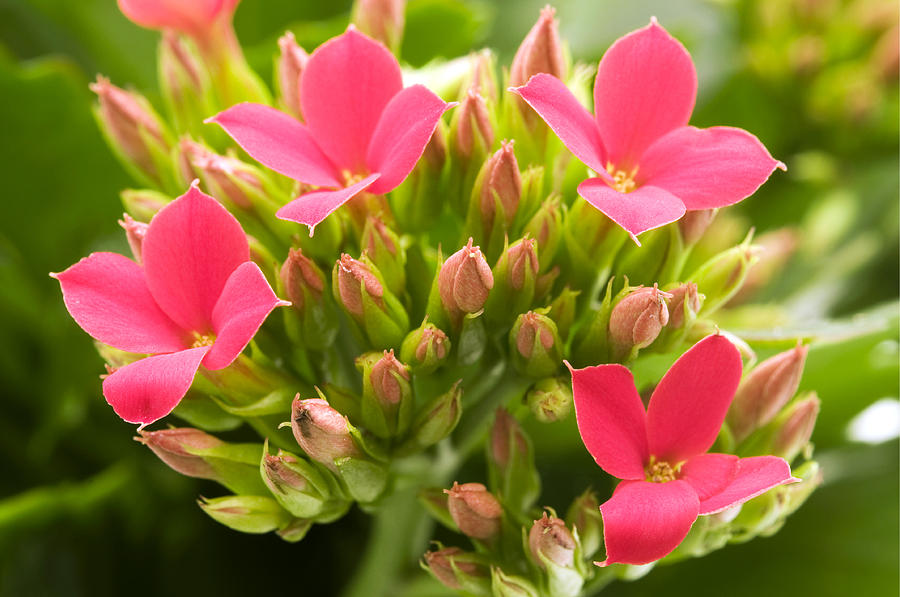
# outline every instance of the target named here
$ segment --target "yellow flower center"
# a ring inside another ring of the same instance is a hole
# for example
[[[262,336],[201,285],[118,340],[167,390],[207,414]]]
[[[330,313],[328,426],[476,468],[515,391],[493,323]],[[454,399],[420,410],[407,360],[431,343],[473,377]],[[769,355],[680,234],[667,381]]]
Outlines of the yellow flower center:
[[[607,163],[607,172],[612,176],[613,180],[611,186],[613,189],[621,193],[628,193],[632,191],[636,188],[636,184],[634,178],[638,170],[637,166],[629,172],[618,169],[611,163]]]
[[[349,170],[345,169],[341,173],[345,186],[349,187],[364,179],[366,176],[363,174],[355,174]]]
[[[214,344],[215,338],[213,335],[202,335],[198,333],[194,333],[195,340],[191,347],[193,348],[197,348],[205,346],[211,346]]]
[[[645,471],[645,477],[646,481],[656,483],[663,483],[676,480],[679,471],[681,467],[680,463],[673,467],[668,462],[656,460],[655,456],[651,456],[650,462]]]

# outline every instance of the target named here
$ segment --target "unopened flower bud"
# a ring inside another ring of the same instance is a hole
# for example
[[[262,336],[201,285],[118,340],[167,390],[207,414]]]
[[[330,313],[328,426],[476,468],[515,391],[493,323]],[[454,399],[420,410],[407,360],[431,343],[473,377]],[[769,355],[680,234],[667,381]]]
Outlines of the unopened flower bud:
[[[567,513],[566,520],[571,527],[577,531],[582,550],[582,555],[587,558],[592,557],[597,551],[602,543],[603,533],[602,519],[599,508],[599,502],[596,495],[592,490],[588,489],[574,500]]]
[[[518,512],[526,512],[538,497],[540,492],[540,480],[534,465],[532,446],[519,423],[505,409],[497,409],[487,448],[489,471],[492,486],[497,487],[505,502]]]
[[[789,461],[793,460],[808,445],[813,432],[820,407],[820,402],[816,394],[800,400],[792,404],[776,418],[775,424],[778,428],[772,441],[771,454],[782,457]]]
[[[471,89],[478,93],[490,101],[496,101],[498,98],[498,87],[496,77],[496,72],[495,57],[493,53],[490,49],[484,49],[470,54],[470,73],[468,78],[465,82],[464,89]]]
[[[496,224],[506,231],[512,223],[522,195],[522,180],[513,149],[513,141],[503,141],[500,148],[486,162],[475,188],[479,194],[479,206],[482,224],[485,232],[485,238],[489,238],[494,227],[498,209],[501,211],[500,220]]]
[[[573,406],[573,396],[570,383],[565,379],[553,377],[540,380],[531,388],[526,396],[526,400],[532,413],[539,422],[550,423],[563,420],[570,414]]]
[[[765,288],[779,275],[783,272],[786,265],[795,252],[800,243],[800,236],[797,229],[786,227],[765,233],[757,238],[754,243],[757,248],[758,261],[749,271],[743,285],[729,302],[729,307],[745,302],[760,290]]]
[[[278,41],[280,52],[277,64],[276,78],[281,103],[287,112],[302,120],[302,111],[300,101],[300,89],[301,75],[310,56],[298,45],[292,32],[286,32]]]
[[[703,209],[697,210],[687,211],[681,219],[677,222],[683,241],[685,245],[693,245],[701,238],[714,219],[718,211],[717,209]]]
[[[200,175],[212,195],[225,204],[234,206],[239,209],[248,210],[253,208],[254,198],[265,193],[263,175],[259,169],[236,158],[218,155],[200,144],[185,138],[179,144],[182,153]]]
[[[143,222],[149,222],[155,214],[172,200],[172,198],[164,194],[157,191],[146,189],[126,189],[121,192],[120,196],[123,204],[127,212],[138,221]]]
[[[695,283],[684,283],[668,291],[671,295],[668,304],[668,311],[669,317],[668,328],[675,329],[681,328],[686,322],[691,322],[699,311],[702,304],[702,298],[699,294]]]
[[[457,547],[448,547],[426,552],[423,557],[425,568],[439,581],[448,588],[476,594],[487,594],[489,590],[489,568],[485,563],[483,557],[474,553],[466,552]]]
[[[535,586],[528,580],[520,576],[514,576],[505,574],[499,567],[495,566],[491,568],[492,574],[492,581],[491,588],[493,597],[540,597],[540,594]]]
[[[441,299],[446,310],[453,316],[457,316],[461,313],[475,313],[482,309],[494,284],[494,280],[491,269],[480,250],[470,238],[467,245],[449,257],[443,264],[440,271],[438,282]]]
[[[726,303],[741,289],[751,269],[758,260],[758,248],[750,244],[748,240],[711,258],[697,269],[694,273],[686,278],[697,283],[699,292],[706,297],[703,307],[703,314],[707,316]]]
[[[548,5],[542,10],[538,20],[526,36],[516,52],[511,65],[509,84],[513,86],[520,86],[526,84],[533,75],[540,73],[546,73],[563,80],[565,73],[565,64],[558,32],[558,23],[555,18],[555,9]]]
[[[430,373],[444,363],[450,352],[451,344],[446,334],[438,327],[426,321],[418,328],[407,335],[401,347],[401,358],[414,372],[425,374]]]
[[[449,436],[458,423],[462,412],[461,402],[462,390],[458,381],[449,391],[435,398],[423,409],[412,428],[415,442],[420,448],[428,447]]]
[[[539,267],[536,243],[532,238],[526,237],[508,246],[500,256],[493,270],[495,285],[485,309],[489,321],[508,322],[514,314],[523,312],[531,307],[535,296]]]
[[[375,396],[382,404],[398,404],[403,397],[404,391],[408,391],[408,383],[410,379],[408,368],[395,358],[393,350],[384,352],[382,357],[372,366],[369,378],[370,383]]]
[[[245,495],[237,495],[211,499],[202,498],[198,502],[199,506],[211,517],[218,522],[234,530],[247,533],[258,534],[266,533],[285,527],[291,523],[291,516],[273,499],[268,497]]]
[[[669,320],[669,313],[666,300],[671,298],[671,294],[660,291],[655,284],[652,288],[638,288],[626,296],[614,306],[610,314],[609,325],[609,342],[615,360],[627,359],[635,351],[648,346],[656,339]]]
[[[303,312],[308,302],[321,300],[324,289],[325,281],[324,274],[320,268],[299,249],[290,248],[288,256],[280,270],[280,276],[287,299],[291,302],[291,307],[298,312]]]
[[[399,51],[403,35],[405,16],[406,0],[356,0],[352,13],[352,22],[365,34],[381,42],[395,53]]]
[[[224,445],[222,441],[215,437],[200,430],[192,428],[170,428],[157,431],[151,431],[141,430],[135,440],[150,448],[163,462],[176,471],[186,476],[220,481],[221,477],[212,465],[194,452],[205,450]]]
[[[119,220],[120,226],[125,230],[128,243],[136,262],[141,263],[142,255],[141,251],[143,239],[149,226],[148,224],[134,220],[129,214],[125,213],[123,216],[123,220]]]
[[[538,210],[525,226],[524,233],[536,240],[539,260],[542,270],[548,270],[558,251],[562,237],[562,228],[563,216],[559,194],[553,194],[544,201]]]
[[[470,89],[463,98],[461,103],[455,110],[451,122],[450,147],[461,161],[480,163],[483,158],[493,145],[495,137],[494,129],[484,97]]]
[[[300,400],[299,396],[293,401],[292,408],[291,427],[296,440],[307,455],[314,460],[337,472],[334,461],[341,458],[361,456],[361,454],[350,433],[349,424],[345,417],[335,410],[324,399],[314,399]]]
[[[556,323],[559,334],[562,339],[566,339],[574,322],[577,308],[577,298],[580,293],[565,286],[559,295],[550,302],[548,315]]]
[[[124,90],[111,84],[108,78],[98,76],[97,81],[90,85],[90,89],[98,95],[99,105],[97,111],[99,121],[109,141],[126,162],[134,167],[151,181],[160,185],[166,177],[160,170],[164,160],[168,157],[170,146],[163,122],[145,98],[137,93]]]
[[[364,426],[378,437],[385,438],[404,434],[410,424],[413,408],[413,401],[408,368],[395,358],[393,349],[388,351],[367,353],[356,359],[356,365],[363,375],[363,390],[361,408],[361,415]]]
[[[427,168],[431,174],[440,173],[443,168],[447,158],[447,137],[446,126],[440,121],[424,149],[420,163],[423,168]]]
[[[370,342],[374,347],[383,349],[400,345],[409,328],[409,320],[405,309],[396,297],[384,284],[381,273],[365,253],[358,261],[343,253],[332,272],[332,290],[336,301],[366,333]]]
[[[386,286],[393,292],[398,295],[402,294],[406,287],[406,254],[398,235],[392,230],[377,216],[369,216],[366,221],[361,238],[361,246],[368,257],[378,268],[384,278]]]
[[[212,88],[210,75],[201,57],[186,39],[171,30],[165,30],[160,45],[159,65],[161,90],[175,122],[176,130],[180,132],[187,131],[198,135],[204,119],[217,108],[212,102]]]
[[[488,540],[498,535],[500,531],[503,511],[499,502],[487,489],[482,483],[467,483],[460,485],[454,481],[453,488],[444,491],[448,494],[448,506],[451,516],[462,533],[475,539]]]
[[[807,346],[798,346],[793,349],[778,354],[762,362],[746,375],[740,385],[730,406],[727,421],[736,441],[740,442],[754,430],[770,422],[795,394],[798,389],[808,351]]]
[[[513,361],[520,373],[530,377],[545,377],[553,374],[558,368],[562,360],[562,343],[559,337],[555,322],[547,316],[538,312],[530,311],[518,317],[510,332],[510,349]]]
[[[530,551],[534,562],[542,569],[546,568],[545,559],[559,566],[570,568],[574,566],[575,539],[564,521],[554,516],[550,518],[545,511],[540,519],[535,520],[529,532],[528,541]]]
[[[320,514],[328,497],[322,493],[325,483],[317,471],[306,462],[291,453],[280,450],[275,456],[264,451],[260,467],[260,472],[264,482],[281,506],[295,516],[302,518],[311,518]]]
[[[364,315],[363,298],[363,293],[377,304],[382,298],[384,291],[380,282],[368,266],[363,262],[352,258],[346,254],[342,254],[334,269],[336,281],[334,288],[337,300],[344,308],[358,323],[362,323],[362,319]]]

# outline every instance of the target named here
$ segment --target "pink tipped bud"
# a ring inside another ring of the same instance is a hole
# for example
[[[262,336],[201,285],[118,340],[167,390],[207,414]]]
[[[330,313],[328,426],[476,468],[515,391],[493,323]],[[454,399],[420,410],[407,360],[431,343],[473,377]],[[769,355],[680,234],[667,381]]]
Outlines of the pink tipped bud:
[[[119,220],[119,224],[125,230],[128,243],[135,259],[139,264],[141,261],[141,252],[143,239],[149,226],[148,224],[136,221],[127,213],[123,215],[123,220]]]
[[[262,468],[263,480],[273,493],[282,494],[307,491],[309,484],[304,477],[291,467],[300,461],[290,453],[280,451],[277,455],[266,453],[263,458]]]
[[[445,308],[452,314],[467,313],[475,313],[482,309],[494,284],[493,276],[491,269],[479,248],[473,245],[471,237],[466,246],[452,255],[444,262],[439,274],[438,282],[441,299]]]
[[[470,54],[470,74],[465,88],[474,90],[481,95],[491,101],[496,101],[498,94],[497,84],[495,72],[495,59],[493,54],[489,48]]]
[[[133,217],[139,221],[144,222],[149,222],[156,213],[171,201],[171,198],[162,193],[147,189],[126,189],[121,192],[121,200],[127,212]]]
[[[360,456],[360,450],[353,441],[346,418],[330,406],[327,401],[320,399],[300,400],[299,396],[292,402],[292,429],[295,439],[309,457],[337,472],[334,460],[342,458]]]
[[[278,41],[280,53],[277,65],[277,79],[281,102],[288,112],[298,118],[302,118],[302,113],[300,101],[300,89],[301,75],[310,56],[298,45],[292,32],[286,32]]]
[[[136,440],[150,448],[163,462],[176,471],[187,476],[206,479],[219,480],[219,476],[213,467],[201,457],[191,452],[211,449],[225,444],[221,440],[200,430],[191,428],[171,428],[157,431],[148,431],[142,430]]]
[[[565,74],[565,64],[558,31],[558,23],[555,18],[555,9],[548,5],[542,10],[538,20],[526,36],[515,54],[510,70],[510,77],[509,84],[513,86],[520,86],[526,84],[531,76],[540,73],[546,73],[562,79]]]
[[[529,548],[534,562],[542,569],[546,569],[545,559],[561,567],[574,567],[574,560],[575,542],[574,537],[567,527],[564,521],[554,516],[550,517],[544,512],[541,519],[535,520],[528,537]]]
[[[673,297],[668,293],[660,291],[655,284],[652,288],[637,288],[614,306],[610,314],[609,327],[609,341],[617,360],[627,355],[633,350],[647,347],[658,337],[662,329],[669,322],[669,313],[666,300]]]
[[[531,377],[545,377],[554,373],[560,365],[562,360],[562,344],[554,321],[542,313],[530,311],[519,316],[513,326],[510,335],[513,363],[522,374]]]
[[[184,104],[191,96],[202,97],[205,92],[207,80],[203,65],[199,56],[189,47],[184,38],[180,36],[171,30],[166,30],[163,35],[160,52],[160,83],[169,100],[176,109]]]
[[[742,381],[731,404],[727,420],[737,441],[743,440],[754,430],[770,422],[795,394],[799,385],[808,350],[807,346],[797,346],[796,348],[778,354],[757,365]]]
[[[441,329],[430,323],[425,322],[418,328],[407,335],[401,347],[401,358],[412,367],[414,371],[426,373],[432,371],[445,361],[449,353],[451,345],[447,336]]]
[[[510,246],[506,252],[509,261],[508,280],[511,288],[516,291],[521,290],[525,287],[527,278],[537,276],[539,267],[536,243],[533,239],[526,237]]]
[[[510,463],[513,451],[521,455],[529,451],[529,447],[519,422],[505,410],[501,408],[496,411],[494,423],[491,429],[489,453],[492,461],[496,463],[500,468],[506,468]]]
[[[456,547],[448,547],[424,553],[424,559],[425,565],[435,578],[447,587],[454,590],[464,590],[475,585],[486,585],[489,574],[487,566],[482,562],[481,557],[473,553],[466,552]]]
[[[453,131],[456,151],[464,160],[471,159],[476,151],[487,152],[492,146],[494,142],[494,133],[485,99],[475,91],[470,89],[463,99],[460,105],[455,109],[454,120],[455,127]]]
[[[110,140],[121,153],[147,175],[158,181],[160,178],[154,158],[154,152],[167,153],[169,148],[165,140],[162,122],[145,98],[134,92],[130,92],[111,84],[108,78],[98,76],[97,80],[88,87],[97,94],[99,102],[99,118]]]
[[[402,40],[405,18],[406,0],[356,0],[353,12],[352,22],[365,34],[381,42],[394,52],[398,52]]]
[[[603,532],[602,519],[599,508],[599,502],[596,495],[592,490],[588,489],[574,500],[567,513],[566,520],[578,533],[579,539],[584,557],[590,558],[599,548],[602,542]]]
[[[685,317],[688,313],[694,316],[699,312],[702,302],[697,287],[696,283],[686,283],[668,291],[671,295],[668,305],[669,320],[668,326],[674,329],[681,328],[685,321]]]
[[[346,254],[342,254],[340,259],[336,264],[335,268],[337,283],[337,297],[340,303],[357,321],[361,322],[364,315],[363,306],[363,292],[378,303],[383,296],[384,292],[382,285],[367,265],[361,261],[352,258]]]
[[[201,176],[212,194],[221,201],[228,202],[242,209],[251,209],[253,204],[249,193],[255,195],[264,194],[264,186],[257,170],[253,167],[235,158],[219,155],[209,150],[202,145],[186,138],[181,140],[180,147],[184,156]]]
[[[322,298],[325,282],[324,274],[314,262],[303,254],[301,250],[292,248],[280,271],[280,277],[287,298],[291,303],[292,308],[298,311],[303,311],[307,298],[307,294],[317,301]]]
[[[814,429],[820,407],[820,402],[816,394],[793,403],[779,418],[780,427],[776,433],[772,443],[771,454],[782,457],[789,461],[793,460],[808,445]]]
[[[410,375],[407,367],[395,358],[393,349],[384,352],[382,357],[372,366],[369,378],[375,397],[383,404],[397,404],[409,389],[407,384],[405,391],[401,380],[410,381]]]
[[[454,481],[453,488],[444,491],[448,496],[448,507],[451,515],[461,532],[470,537],[483,540],[488,540],[499,534],[501,524],[502,508],[499,502],[487,489],[482,483],[467,483],[460,485]]]
[[[518,332],[515,337],[515,345],[520,355],[526,359],[532,358],[537,345],[542,346],[545,350],[549,350],[554,344],[554,340],[553,333],[537,313],[530,311],[521,317],[521,324],[518,328]]]
[[[703,210],[695,210],[686,212],[684,216],[677,222],[683,240],[686,245],[693,245],[701,238],[715,217],[718,211],[717,209],[707,209]]]
[[[513,149],[513,141],[503,141],[500,149],[495,152],[488,160],[485,165],[480,195],[480,209],[486,235],[489,236],[494,223],[498,201],[503,211],[504,221],[504,228],[508,228],[512,223],[516,213],[522,193],[522,182],[520,173]]]

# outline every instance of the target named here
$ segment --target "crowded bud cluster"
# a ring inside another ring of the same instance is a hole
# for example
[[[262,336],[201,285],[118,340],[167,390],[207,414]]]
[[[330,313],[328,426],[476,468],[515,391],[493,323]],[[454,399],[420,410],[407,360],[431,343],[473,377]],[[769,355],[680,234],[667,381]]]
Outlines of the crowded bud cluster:
[[[782,165],[751,132],[726,126],[702,129],[689,125],[698,87],[691,55],[656,20],[614,41],[598,64],[591,94],[584,65],[572,65],[554,8],[546,7],[509,64],[500,64],[488,49],[437,67],[441,92],[403,81],[413,73],[398,61],[406,11],[403,0],[357,0],[347,30],[317,47],[303,48],[289,31],[273,46],[275,93],[247,65],[231,24],[238,1],[118,0],[123,14],[141,26],[161,30],[159,74],[164,105],[156,109],[140,93],[97,78],[97,119],[113,149],[141,188],[123,192],[123,225],[133,258],[96,252],[55,276],[71,316],[95,341],[108,366],[101,391],[117,415],[138,427],[137,439],[179,474],[218,482],[228,493],[199,502],[208,516],[234,529],[300,541],[312,525],[334,522],[356,505],[376,515],[394,493],[414,486],[422,508],[456,538],[425,552],[420,563],[439,583],[464,594],[570,597],[595,593],[613,578],[633,580],[659,560],[696,556],[776,530],[821,481],[810,443],[819,404],[814,394],[796,396],[808,347],[799,345],[758,364],[748,345],[719,325],[714,317],[741,293],[761,252],[750,237],[701,261],[691,260],[692,248],[717,226],[716,212],[753,194]],[[544,503],[532,436],[556,426],[596,461],[592,485],[566,503]],[[487,467],[482,477],[469,465],[484,453]]]

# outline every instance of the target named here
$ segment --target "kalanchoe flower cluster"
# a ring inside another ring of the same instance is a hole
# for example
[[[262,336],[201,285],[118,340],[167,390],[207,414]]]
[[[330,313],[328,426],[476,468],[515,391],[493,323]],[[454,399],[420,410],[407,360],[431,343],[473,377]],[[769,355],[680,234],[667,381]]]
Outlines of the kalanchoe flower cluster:
[[[273,48],[275,99],[245,63],[231,24],[238,0],[119,0],[122,11],[138,25],[161,30],[160,76],[167,112],[158,112],[140,93],[97,79],[97,119],[116,153],[143,188],[123,192],[123,227],[134,258],[96,252],[56,276],[71,317],[95,339],[108,367],[102,392],[119,417],[141,425],[137,439],[180,474],[215,481],[232,493],[199,502],[206,514],[235,530],[299,541],[313,525],[333,522],[357,503],[368,513],[390,512],[393,493],[417,489],[423,508],[473,547],[435,545],[421,565],[443,585],[464,594],[574,596],[617,573],[615,564],[647,564],[666,557],[700,556],[728,543],[774,532],[822,480],[809,444],[820,404],[813,393],[796,394],[808,348],[800,344],[743,374],[739,337],[718,330],[713,314],[732,307],[760,254],[751,238],[691,262],[692,247],[717,229],[716,210],[750,196],[780,164],[750,132],[727,127],[698,129],[688,125],[698,87],[691,55],[655,21],[613,43],[596,69],[593,116],[575,99],[586,95],[585,67],[569,61],[554,8],[546,7],[507,66],[486,49],[436,69],[443,97],[422,85],[406,85],[396,53],[403,35],[405,4],[402,0],[357,0],[348,30],[314,49],[288,31]],[[574,408],[583,444],[602,469],[584,473],[620,481],[612,493],[589,488],[571,499],[564,518],[541,500],[541,475],[529,431],[540,433],[567,419]],[[675,363],[663,379],[647,378],[648,367],[632,367],[651,353]],[[458,468],[482,448],[486,467],[484,478],[457,479]],[[256,443],[228,443],[216,434],[243,424],[259,434]],[[173,412],[187,424],[151,432],[143,428]],[[594,172],[588,180],[569,152]],[[644,246],[627,243],[646,231]]]

